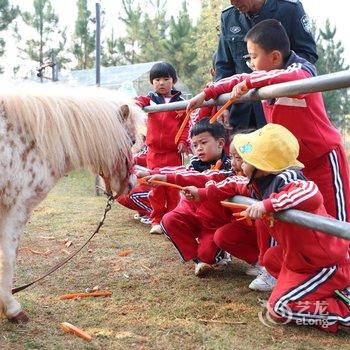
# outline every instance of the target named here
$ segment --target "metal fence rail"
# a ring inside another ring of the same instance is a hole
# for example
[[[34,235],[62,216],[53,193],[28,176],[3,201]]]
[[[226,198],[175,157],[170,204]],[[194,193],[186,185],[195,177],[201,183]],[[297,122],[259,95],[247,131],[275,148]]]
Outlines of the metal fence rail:
[[[236,103],[261,100],[287,96],[293,96],[302,93],[306,93],[323,91],[327,91],[350,87],[350,70],[349,70],[308,78],[291,82],[276,84],[249,91],[246,95],[242,96]],[[186,109],[188,101],[182,101],[171,103],[144,107],[144,112],[155,112]],[[222,105],[229,99],[229,93],[221,95],[217,100],[212,100],[206,101],[203,106]]]
[[[246,95],[242,96],[236,103],[261,100],[287,96],[292,96],[303,93],[308,93],[333,90],[350,87],[350,70],[340,72],[289,82],[272,85],[249,91]],[[335,219],[331,219],[298,210],[289,209],[275,214],[277,218],[283,221],[321,231],[327,234],[350,240],[350,223],[339,221]],[[172,103],[145,107],[144,112],[154,112],[186,109],[188,101],[181,101]],[[222,105],[229,99],[229,93],[221,95],[217,100],[206,101],[203,106]],[[240,196],[234,196],[230,201],[246,204],[252,204],[255,200],[251,198]]]
[[[306,212],[298,210],[293,209],[289,209],[284,211],[273,214],[279,220],[293,224],[297,224],[297,225],[323,232],[330,235],[350,240],[350,223],[339,221],[335,219],[320,216]],[[236,195],[228,201],[244,204],[250,205],[258,201],[257,200],[247,197]]]

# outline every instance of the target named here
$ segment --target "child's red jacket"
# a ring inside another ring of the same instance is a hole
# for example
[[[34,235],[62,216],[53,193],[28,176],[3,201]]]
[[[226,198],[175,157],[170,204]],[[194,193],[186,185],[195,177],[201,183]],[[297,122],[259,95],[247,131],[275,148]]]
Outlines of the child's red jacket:
[[[300,153],[298,159],[305,164],[322,156],[330,152],[342,143],[340,134],[330,122],[326,112],[321,92],[311,93],[301,94],[289,97],[282,97],[270,100],[266,100],[262,101],[265,116],[267,123],[276,123],[284,126],[291,131],[298,140],[300,147]],[[315,67],[310,63],[304,59],[298,56],[292,51],[286,65],[286,69],[268,71],[257,71],[250,74],[243,74],[235,75],[210,84],[204,89],[206,100],[215,99],[221,94],[231,92],[233,87],[241,81],[245,81],[249,89],[272,85],[274,84],[309,78],[316,75]]]
[[[149,149],[147,157],[147,166],[152,169],[156,167],[172,166],[181,165],[181,155],[178,154],[178,144],[175,144],[175,136],[180,127],[185,116],[185,111],[164,111],[162,112],[156,112],[148,113],[146,143],[148,145]],[[136,102],[142,107],[165,103],[164,97],[154,92],[150,92],[147,96],[140,96],[136,98]],[[172,89],[172,96],[169,102],[175,102],[184,100],[180,97],[181,92]],[[187,125],[178,143],[183,143],[187,146],[188,132],[188,125]]]
[[[267,216],[263,221],[271,234],[283,248],[284,254],[284,263],[287,268],[296,272],[304,273],[314,271],[326,267],[334,265],[338,263],[348,256],[349,242],[343,239],[334,236],[328,235],[322,232],[287,223],[276,219],[271,227],[270,222]],[[277,175],[270,175],[266,177],[257,179],[254,184],[254,192],[255,196],[263,200],[264,205],[268,213],[273,213],[292,208],[305,211],[317,215],[329,217],[323,205],[323,198],[314,182],[306,180],[300,171],[296,170],[287,170]]]

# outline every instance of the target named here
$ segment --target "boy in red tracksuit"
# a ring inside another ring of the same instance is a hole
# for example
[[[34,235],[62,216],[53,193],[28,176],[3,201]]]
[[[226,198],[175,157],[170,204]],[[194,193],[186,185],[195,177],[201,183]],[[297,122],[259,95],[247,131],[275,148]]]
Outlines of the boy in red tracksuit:
[[[258,250],[254,228],[247,228],[251,232],[245,236],[240,228],[245,225],[238,224],[235,233],[231,236],[238,239],[232,238],[229,244],[224,243],[226,250],[214,241],[214,237],[215,231],[220,227],[231,222],[231,212],[225,208],[221,206],[220,201],[206,202],[194,202],[192,197],[187,195],[185,191],[187,199],[181,201],[177,208],[164,216],[161,223],[164,234],[170,239],[179,253],[183,261],[193,260],[195,263],[195,275],[199,277],[205,276],[210,269],[212,264],[217,263],[221,264],[227,263],[224,250],[233,255],[246,261],[250,264],[254,264],[257,260],[258,254]],[[247,179],[243,177],[227,177],[228,174],[211,171],[206,171],[202,173],[197,173],[193,172],[170,174],[159,176],[154,176],[149,180],[156,179],[163,180],[183,186],[194,185],[198,187],[203,187],[211,184],[215,181],[221,181],[224,183],[233,181],[239,184],[242,188],[246,188]],[[232,165],[237,165],[237,159],[233,157]],[[227,199],[232,193],[221,199]],[[203,134],[198,134],[199,138]]]
[[[220,106],[203,106],[192,111],[191,113],[189,125],[189,130],[199,121],[206,117],[212,117],[217,111]],[[229,116],[229,112],[225,111],[222,115],[223,122],[222,123],[225,129],[225,137],[226,141],[225,146],[225,151],[228,155],[230,151],[230,144],[231,140],[230,137],[232,133],[232,128],[228,122]],[[215,66],[217,54],[216,50],[212,57],[212,66],[210,69],[210,75],[214,78],[216,74],[215,70]]]
[[[350,216],[350,196],[349,167],[340,134],[331,124],[326,113],[321,92],[308,93],[262,101],[265,116],[268,123],[276,123],[284,126],[291,131],[298,140],[300,145],[299,159],[305,166],[303,172],[309,179],[315,182],[323,195],[326,209],[329,214],[341,221],[348,221]],[[291,51],[288,37],[282,25],[277,20],[265,20],[253,27],[246,35],[247,46],[249,54],[247,58],[254,72],[250,74],[241,74],[232,76],[213,83],[209,83],[203,92],[191,99],[188,105],[188,109],[192,109],[201,105],[204,100],[215,99],[221,94],[232,91],[230,96],[236,99],[245,94],[248,90],[274,84],[308,78],[316,75],[316,70],[314,66]]]
[[[153,112],[148,114],[146,144],[148,145],[147,162],[147,168],[152,169],[168,166],[177,166],[182,164],[182,154],[187,150],[188,127],[182,135],[177,144],[175,144],[175,136],[183,121],[186,113],[174,111],[166,111],[162,112]],[[181,92],[174,89],[174,85],[177,80],[177,75],[175,70],[169,63],[161,62],[156,64],[151,68],[150,75],[150,81],[153,86],[154,91],[145,96],[141,96],[136,98],[137,103],[142,107],[157,104],[169,103],[183,100],[181,97]],[[151,190],[149,198],[152,208],[151,218],[152,220],[152,227],[150,233],[161,233],[161,229],[159,224],[161,219],[165,213],[175,208],[179,200],[179,191],[163,187],[158,187]]]
[[[250,134],[234,136],[233,144],[243,159],[242,169],[248,178],[256,196],[262,200],[246,208],[246,215],[260,223],[267,228],[278,242],[278,246],[269,248],[264,255],[264,265],[269,272],[278,279],[267,304],[268,311],[274,319],[287,323],[292,321],[299,325],[312,325],[329,332],[335,332],[340,324],[350,326],[350,307],[347,302],[336,298],[336,290],[346,292],[350,282],[349,241],[317,231],[277,220],[273,221],[271,226],[271,214],[291,208],[305,211],[322,216],[329,216],[324,208],[322,196],[314,182],[307,181],[299,170],[304,165],[298,161],[299,145],[297,139],[283,126],[276,124],[268,124],[262,128]]]
[[[165,180],[167,175],[181,174],[185,176],[194,175],[208,171],[223,171],[227,176],[231,174],[231,161],[224,151],[225,138],[224,140],[225,131],[223,126],[219,123],[209,124],[209,118],[204,118],[194,125],[191,130],[191,140],[194,152],[194,156],[190,159],[190,163],[186,166],[170,167],[165,167],[149,171],[137,171],[136,174],[139,177],[146,177],[151,175],[162,174],[159,177],[155,176],[154,179],[159,178],[157,179]],[[171,212],[176,211],[180,208],[189,207],[191,211],[193,204],[181,198],[179,205]]]

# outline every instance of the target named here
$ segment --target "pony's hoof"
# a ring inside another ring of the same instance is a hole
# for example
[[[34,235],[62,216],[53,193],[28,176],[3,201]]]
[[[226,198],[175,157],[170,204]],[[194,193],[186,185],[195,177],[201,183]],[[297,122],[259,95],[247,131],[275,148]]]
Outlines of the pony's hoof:
[[[8,318],[11,323],[20,324],[27,323],[29,321],[29,317],[27,315],[24,311],[20,311],[19,313],[14,316],[12,316]]]

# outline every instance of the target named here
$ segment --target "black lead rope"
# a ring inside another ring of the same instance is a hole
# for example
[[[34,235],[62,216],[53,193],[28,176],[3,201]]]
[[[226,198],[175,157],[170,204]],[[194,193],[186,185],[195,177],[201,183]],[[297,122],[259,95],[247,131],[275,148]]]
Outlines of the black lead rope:
[[[105,209],[101,219],[97,227],[93,233],[89,238],[79,249],[75,251],[71,254],[65,259],[50,269],[46,274],[27,284],[13,289],[11,294],[14,294],[21,291],[38,282],[50,275],[61,267],[65,264],[81,251],[91,240],[99,231],[100,229],[103,225],[106,218],[107,213],[111,210],[112,204],[114,201],[114,197],[110,195],[109,194],[107,201]]]

